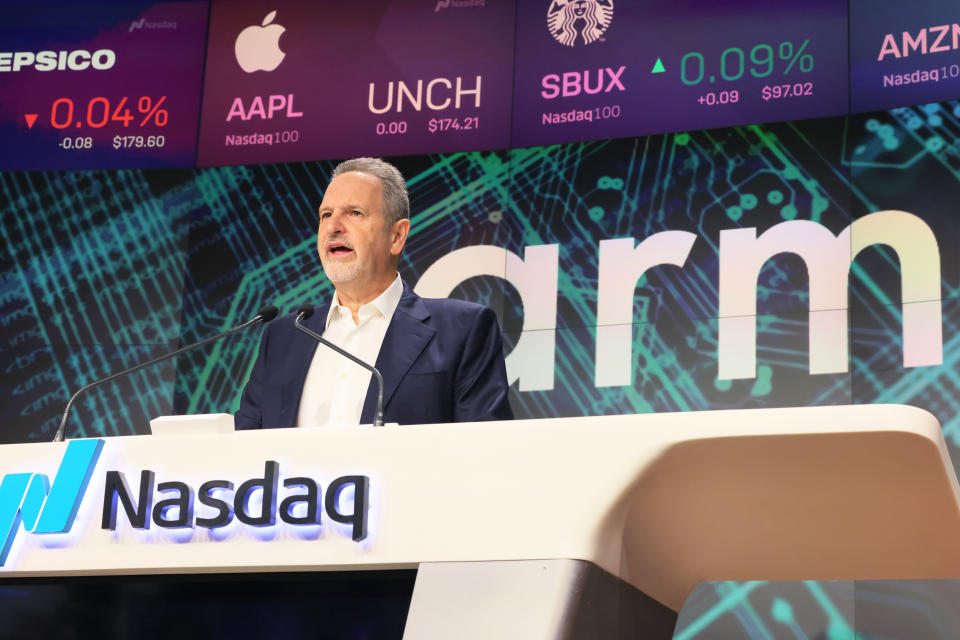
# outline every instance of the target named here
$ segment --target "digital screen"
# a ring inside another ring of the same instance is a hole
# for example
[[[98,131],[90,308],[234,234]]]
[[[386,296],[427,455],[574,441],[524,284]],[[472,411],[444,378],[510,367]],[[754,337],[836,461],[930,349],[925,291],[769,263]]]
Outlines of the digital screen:
[[[0,24],[0,170],[25,169],[72,169],[154,167],[182,167],[194,165],[207,11],[207,2],[136,2],[126,1],[92,5],[71,2],[49,3],[20,3],[5,6],[4,20]]]
[[[851,106],[855,112],[879,110],[902,106],[960,98],[960,4],[955,0],[917,0],[907,4],[893,0],[850,0],[850,68]]]
[[[198,161],[201,166],[240,164],[371,155],[397,155],[430,152],[509,147],[515,7],[513,2],[478,2],[463,0],[366,0],[362,3],[302,2],[287,0],[270,4],[224,0],[212,4]]]
[[[241,165],[374,155],[385,156],[500,149],[829,116],[947,100],[960,95],[960,30],[954,0],[920,0],[907,6],[890,0],[789,0],[785,2],[686,0],[664,3],[651,0],[533,0],[501,2],[478,0],[371,0],[362,4],[283,1],[266,6],[248,0],[201,2],[117,2],[88,6],[60,1],[42,5],[20,3],[9,8],[0,29],[4,44],[0,49],[0,170],[124,168]]]
[[[673,2],[598,0],[556,0],[519,4],[514,99],[514,147],[627,136],[841,114],[847,112],[847,5],[843,0],[792,0],[788,2],[681,0]]]

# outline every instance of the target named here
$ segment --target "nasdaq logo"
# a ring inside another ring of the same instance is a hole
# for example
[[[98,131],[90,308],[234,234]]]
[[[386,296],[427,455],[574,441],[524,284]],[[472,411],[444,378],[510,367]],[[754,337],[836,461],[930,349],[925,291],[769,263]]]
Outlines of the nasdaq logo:
[[[455,8],[480,7],[481,8],[485,6],[485,0],[438,0],[438,1],[433,12],[440,12],[442,9]]]
[[[154,29],[177,29],[177,23],[175,22],[165,20],[157,22],[146,22],[146,18],[141,18],[138,20],[132,21],[128,30],[128,34],[136,30],[145,29],[153,30]]]
[[[148,530],[152,522],[161,528],[190,528],[199,527],[214,529],[228,526],[235,519],[245,525],[256,527],[273,527],[278,519],[290,525],[320,525],[323,510],[333,522],[351,526],[352,539],[359,542],[367,537],[369,477],[361,475],[342,476],[332,480],[324,492],[318,482],[309,477],[286,478],[281,482],[284,488],[304,490],[279,499],[280,467],[276,461],[268,460],[264,466],[264,475],[243,481],[235,490],[233,481],[218,479],[202,482],[197,490],[183,481],[156,482],[156,472],[147,469],[141,470],[139,488],[132,491],[123,472],[112,470],[106,471],[102,519],[102,529],[116,531],[121,511],[132,528]],[[203,516],[195,512],[196,501],[217,511]],[[154,503],[154,497],[162,493],[165,498]],[[343,510],[341,502],[352,506],[350,511]]]
[[[102,439],[90,440],[76,440],[69,443],[52,485],[44,473],[18,473],[6,474],[0,484],[0,566],[4,565],[22,521],[24,529],[33,533],[61,533],[70,531],[104,443]]]

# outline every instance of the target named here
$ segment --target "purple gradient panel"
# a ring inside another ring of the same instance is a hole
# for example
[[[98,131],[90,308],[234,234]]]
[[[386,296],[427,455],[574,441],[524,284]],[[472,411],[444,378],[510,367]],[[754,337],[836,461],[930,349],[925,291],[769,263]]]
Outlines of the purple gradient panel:
[[[899,0],[850,0],[850,54],[851,58],[850,79],[851,107],[854,112],[872,111],[960,98],[960,4],[955,0],[916,0],[906,3]]]
[[[8,8],[0,32],[4,52],[87,51],[111,50],[116,58],[109,68],[37,70],[42,62],[13,71],[15,56],[0,59],[0,170],[184,167],[194,166],[199,113],[202,64],[208,9],[206,2],[119,2],[95,5],[64,3],[39,7],[29,2]],[[98,58],[100,66],[108,67],[106,54]],[[113,143],[115,136],[121,136],[118,146]]]
[[[680,0],[673,2],[610,0],[541,0],[526,0],[518,12],[517,58],[514,91],[514,146],[526,146],[842,114],[848,109],[846,65],[847,0],[793,0],[789,2]],[[768,87],[768,100],[763,100],[763,88]]]
[[[328,159],[364,155],[396,155],[505,148],[509,146],[516,3],[510,0],[366,0],[362,2],[302,2],[287,0],[264,5],[258,2],[215,0],[212,9],[198,159],[202,166]],[[258,64],[258,49],[271,50],[270,38],[241,42],[239,58],[235,50],[239,34],[252,26],[255,35],[273,9],[277,11],[266,24],[283,26],[278,44],[284,55],[279,64],[266,53]]]

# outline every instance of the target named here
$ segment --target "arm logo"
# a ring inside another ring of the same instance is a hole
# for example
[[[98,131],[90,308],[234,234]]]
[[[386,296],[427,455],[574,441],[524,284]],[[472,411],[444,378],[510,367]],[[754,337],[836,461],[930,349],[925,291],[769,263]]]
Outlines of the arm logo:
[[[35,534],[46,533],[61,533],[70,531],[104,443],[103,439],[71,441],[68,445],[52,485],[44,473],[18,473],[6,474],[0,484],[0,567],[5,564],[16,535],[22,522],[24,529]]]
[[[558,42],[566,46],[573,47],[578,44],[587,45],[592,43],[601,38],[611,24],[613,15],[613,0],[551,0],[547,13],[547,22],[550,33]]]

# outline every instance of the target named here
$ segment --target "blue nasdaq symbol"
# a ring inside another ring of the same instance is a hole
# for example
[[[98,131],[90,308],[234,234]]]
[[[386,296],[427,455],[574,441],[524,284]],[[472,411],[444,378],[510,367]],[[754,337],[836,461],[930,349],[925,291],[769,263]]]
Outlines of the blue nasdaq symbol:
[[[104,443],[102,439],[74,440],[69,443],[52,485],[45,474],[35,473],[18,473],[6,474],[0,484],[0,566],[5,564],[21,522],[26,530],[33,533],[62,533],[70,530]]]

